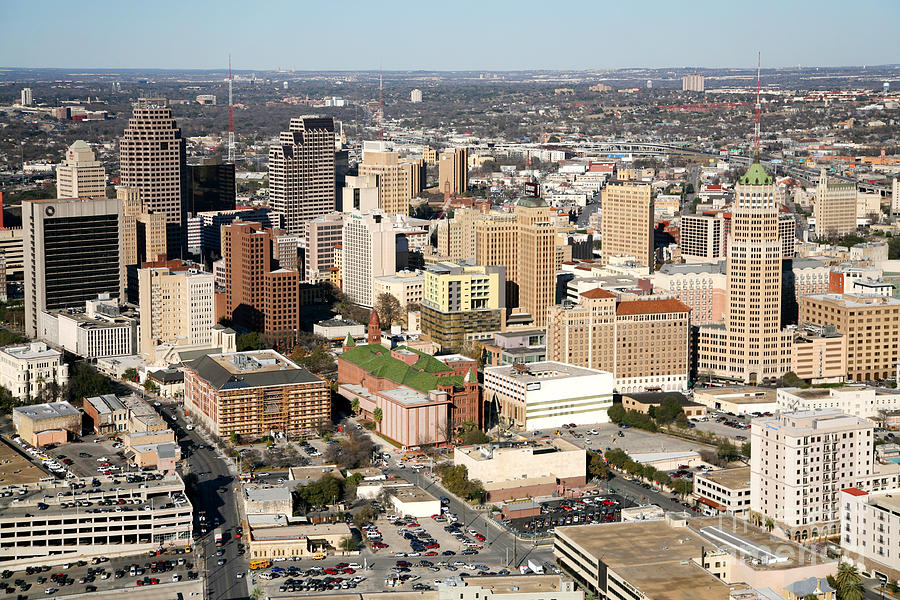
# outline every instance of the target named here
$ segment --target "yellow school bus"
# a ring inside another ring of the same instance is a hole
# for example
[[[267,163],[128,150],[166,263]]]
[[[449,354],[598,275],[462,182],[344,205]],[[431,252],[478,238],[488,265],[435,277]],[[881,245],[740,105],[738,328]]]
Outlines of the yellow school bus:
[[[271,561],[264,559],[260,560],[255,560],[251,561],[249,566],[251,570],[255,570],[268,568],[272,565]]]

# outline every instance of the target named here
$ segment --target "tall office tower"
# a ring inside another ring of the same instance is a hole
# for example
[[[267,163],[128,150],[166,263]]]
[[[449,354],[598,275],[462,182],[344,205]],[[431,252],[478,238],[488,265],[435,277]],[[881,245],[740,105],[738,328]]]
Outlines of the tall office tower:
[[[601,261],[608,264],[613,256],[631,256],[638,264],[649,267],[653,272],[654,262],[654,206],[651,186],[643,183],[618,181],[610,183],[603,189],[601,203]]]
[[[101,163],[95,160],[95,155],[87,143],[81,140],[76,140],[68,149],[64,162],[57,167],[57,196],[61,198],[106,198],[106,175],[105,170]]]
[[[815,196],[814,212],[816,237],[820,239],[837,238],[856,232],[857,187],[855,183],[828,179],[825,168],[822,168],[820,174]]]
[[[556,226],[551,222],[549,206],[542,199],[524,198],[517,203],[516,212],[518,232],[517,252],[518,264],[517,275],[518,281],[519,307],[525,309],[533,318],[535,327],[544,327],[548,307],[555,304],[556,282],[556,274],[561,262],[556,252]]]
[[[373,288],[375,277],[395,274],[397,262],[397,235],[394,229],[394,223],[391,216],[379,213],[359,214],[353,213],[345,219],[342,237],[342,288],[345,295],[353,302],[365,307],[373,307],[375,301]]]
[[[279,142],[269,148],[269,189],[270,205],[275,212],[283,215],[285,231],[299,236],[304,233],[306,222],[334,211],[336,198],[335,167],[335,126],[333,117],[302,116],[291,119],[288,131],[281,132]]]
[[[467,192],[468,182],[468,148],[460,147],[447,150],[441,153],[438,160],[439,176],[439,190],[447,197],[457,195],[463,195]]]
[[[892,182],[892,192],[891,211],[892,215],[900,215],[900,177],[895,177]]]
[[[139,188],[118,186],[116,190],[117,201],[121,202],[123,215],[123,240],[122,249],[126,294],[127,301],[137,305],[139,297],[138,269],[143,262],[156,260],[167,256],[167,231],[166,216],[163,212],[149,213],[144,211],[141,204]]]
[[[123,215],[121,202],[116,199],[54,199],[23,202],[22,208],[24,235],[24,252],[26,335],[36,337],[39,314],[43,311],[80,307],[100,294],[108,293],[115,298],[123,299],[124,285],[122,254]]]
[[[687,74],[682,77],[682,91],[703,92],[705,91],[705,78],[702,74],[698,74]]]
[[[372,175],[376,176],[379,193],[379,207],[384,213],[409,215],[409,202],[421,192],[420,164],[415,161],[406,161],[400,160],[397,152],[389,150],[383,142],[364,142],[363,160],[358,167],[360,176]]]
[[[779,235],[779,208],[775,198],[775,187],[771,178],[756,160],[736,185],[727,262],[728,298],[724,329],[709,326],[700,328],[699,375],[751,383],[774,380],[791,369],[791,333],[781,330],[782,253],[783,245]]]
[[[31,106],[33,103],[33,94],[31,88],[23,88],[20,93],[20,106]]]
[[[475,223],[482,212],[476,209],[468,208],[455,209],[453,219],[444,219],[438,222],[437,233],[437,244],[438,254],[456,260],[474,260],[476,253],[476,246]]]
[[[258,223],[235,222],[222,228],[221,233],[224,274],[226,285],[224,313],[226,317],[233,319],[236,324],[269,334],[295,332],[299,326],[299,274],[297,270],[280,268],[273,270],[273,237],[284,232],[277,230],[265,229]]]
[[[235,164],[231,163],[223,163],[221,158],[198,158],[191,161],[186,168],[186,199],[185,212],[191,216],[201,212],[228,210],[234,210],[236,206]]]
[[[727,239],[726,220],[722,212],[711,214],[682,215],[680,245],[684,262],[716,262],[726,257]]]
[[[506,308],[519,307],[518,248],[518,228],[517,219],[515,213],[490,212],[479,216],[475,221],[474,229],[475,243],[475,264],[482,265],[500,265],[506,267]]]
[[[436,150],[427,146],[423,146],[422,149],[423,159],[426,165],[430,165],[433,166],[437,164],[438,159]]]
[[[419,89],[413,89],[410,94],[410,99],[411,103],[421,103],[423,98],[423,92]]]
[[[328,281],[335,266],[335,248],[342,243],[344,222],[345,216],[339,213],[333,213],[312,220],[307,223],[305,239],[305,258],[304,262],[305,274],[304,279],[308,282]]]
[[[160,263],[150,262],[138,271],[139,287],[140,336],[139,343],[139,352],[151,361],[155,361],[159,347],[211,347],[213,339],[213,328],[216,324],[214,295],[215,289],[214,275],[176,260]]]
[[[186,251],[185,218],[183,203],[185,160],[185,142],[165,98],[139,98],[133,108],[133,114],[120,140],[120,185],[139,188],[143,212],[165,214],[167,226],[167,250],[170,256],[179,257]]]

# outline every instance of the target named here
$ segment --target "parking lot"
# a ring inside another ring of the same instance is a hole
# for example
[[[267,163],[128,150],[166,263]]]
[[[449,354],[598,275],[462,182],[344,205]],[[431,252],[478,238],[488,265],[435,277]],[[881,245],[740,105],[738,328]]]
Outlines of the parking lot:
[[[72,464],[66,463],[70,471],[80,477],[90,477],[100,474],[115,474],[124,470],[130,470],[129,463],[125,458],[122,446],[104,436],[84,436],[81,442],[73,442],[48,451],[49,455],[54,457],[60,462],[71,460]],[[100,442],[93,442],[96,438]]]
[[[738,443],[749,440],[749,424],[753,417],[743,416],[732,416],[721,412],[711,411],[706,421],[700,420],[691,421],[698,430],[709,432],[725,438],[729,438]]]
[[[588,496],[580,498],[553,500],[541,503],[541,514],[533,517],[525,517],[510,520],[509,525],[517,531],[542,535],[551,535],[551,531],[556,527],[568,525],[616,522],[621,520],[621,508],[633,507],[634,503],[618,495],[607,495]]]

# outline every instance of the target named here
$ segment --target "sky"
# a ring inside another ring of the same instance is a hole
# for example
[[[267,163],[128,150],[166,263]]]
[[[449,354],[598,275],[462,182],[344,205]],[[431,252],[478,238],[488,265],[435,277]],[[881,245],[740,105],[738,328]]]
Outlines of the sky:
[[[547,69],[570,70],[640,67],[754,67],[760,50],[764,67],[873,65],[900,63],[900,0],[759,0],[753,1],[709,0],[515,0],[415,0],[255,0],[107,0],[0,0],[0,67],[212,69],[226,67],[229,53],[235,70],[293,69],[298,70],[511,70]]]

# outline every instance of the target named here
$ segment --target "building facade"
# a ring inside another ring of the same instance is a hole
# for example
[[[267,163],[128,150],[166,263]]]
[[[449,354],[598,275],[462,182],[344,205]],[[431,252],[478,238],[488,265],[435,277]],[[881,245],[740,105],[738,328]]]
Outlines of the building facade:
[[[726,257],[727,235],[726,219],[721,211],[709,214],[682,215],[681,220],[681,229],[680,246],[683,259],[687,262],[705,262],[722,260]]]
[[[335,267],[335,248],[342,243],[345,216],[338,213],[332,213],[309,221],[306,226],[305,237],[305,258],[304,262],[305,274],[305,280],[309,282],[325,281],[329,280],[331,269]]]
[[[374,286],[373,291],[374,298],[377,300],[380,295],[386,293],[395,297],[403,308],[410,304],[421,304],[424,297],[425,275],[420,271],[401,271],[393,275],[375,277],[373,282]]]
[[[374,277],[396,274],[397,267],[397,238],[392,217],[379,212],[366,214],[350,214],[345,220],[342,233],[342,269],[341,274],[343,291],[351,301],[365,307],[374,307]]]
[[[654,207],[651,185],[637,182],[616,181],[609,184],[602,190],[601,213],[602,263],[610,263],[612,256],[629,256],[639,264],[654,269]]]
[[[856,232],[857,206],[857,187],[855,183],[842,181],[828,178],[824,167],[819,176],[819,181],[815,191],[815,198],[814,211],[816,236],[820,239],[839,238]]]
[[[468,188],[468,148],[458,147],[441,152],[438,158],[439,189],[446,197],[464,195]]]
[[[95,157],[88,144],[82,140],[77,140],[68,148],[65,160],[57,168],[57,198],[106,198],[106,175],[104,167]]]
[[[360,176],[376,176],[378,191],[378,208],[389,214],[409,215],[409,202],[421,192],[420,164],[410,161],[400,159],[397,152],[388,150],[382,142],[364,142],[363,159],[358,168]]]
[[[897,488],[872,494],[856,487],[842,489],[840,496],[840,529],[841,535],[840,544],[844,560],[855,564],[861,571],[870,572],[875,578],[894,581],[900,576],[900,554],[897,549],[897,533],[900,529],[900,505]]]

